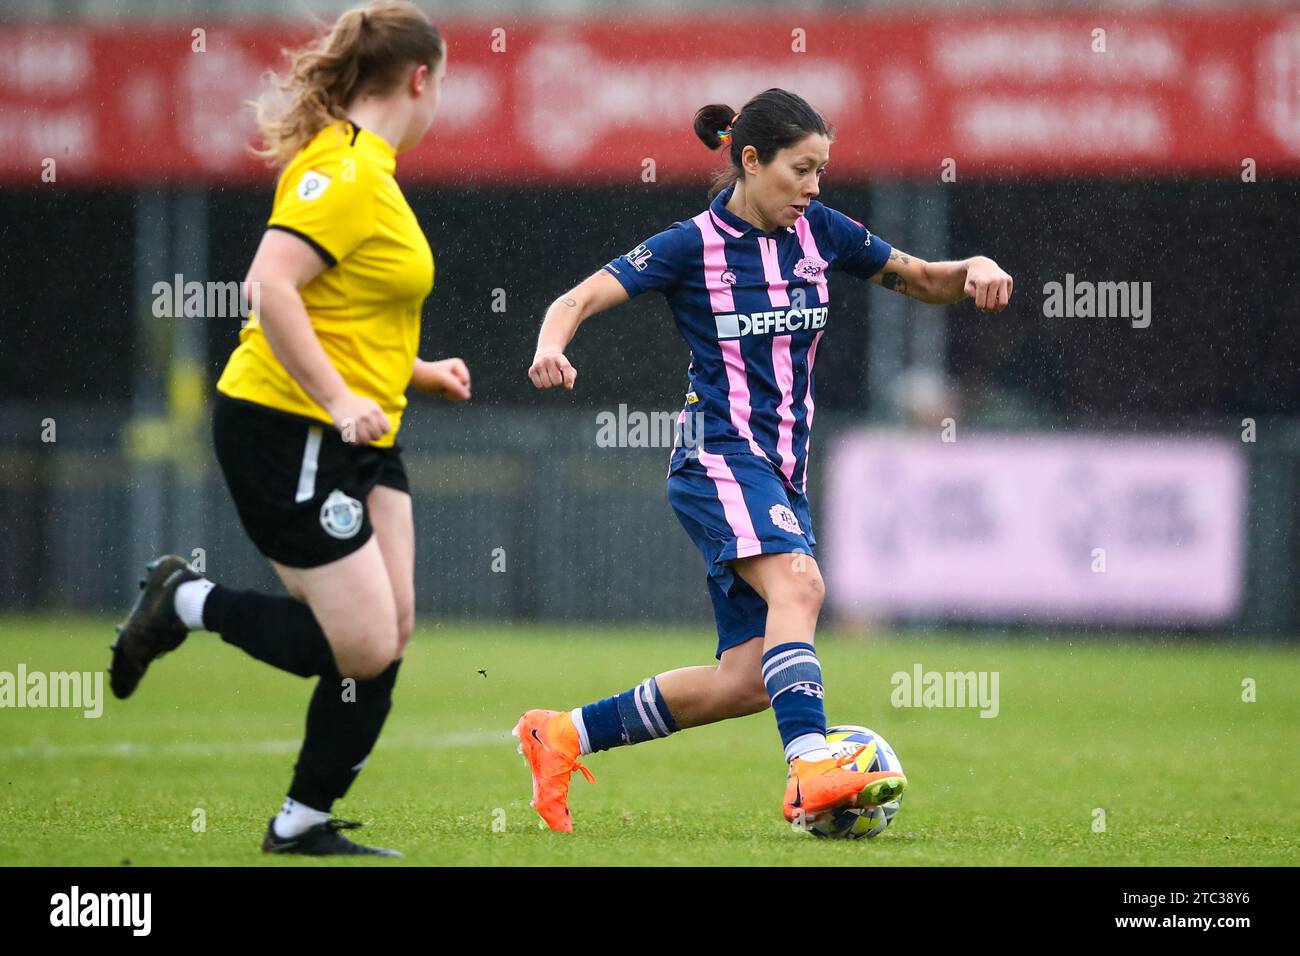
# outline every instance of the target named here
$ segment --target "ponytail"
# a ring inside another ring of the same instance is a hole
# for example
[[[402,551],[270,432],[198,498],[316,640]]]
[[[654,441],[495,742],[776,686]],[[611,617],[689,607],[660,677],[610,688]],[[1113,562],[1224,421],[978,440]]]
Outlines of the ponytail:
[[[273,166],[282,167],[322,129],[346,116],[346,110],[360,92],[387,92],[400,83],[407,68],[423,63],[433,69],[443,60],[445,46],[440,34],[417,7],[403,0],[376,0],[365,7],[354,7],[341,14],[330,31],[313,43],[296,51],[284,51],[290,63],[287,75],[269,74],[274,90],[253,103],[264,145],[250,151]],[[288,106],[282,106],[283,94],[289,97]]]
[[[754,146],[761,164],[768,164],[780,149],[793,145],[809,135],[820,134],[832,137],[833,132],[821,115],[798,95],[774,87],[755,96],[736,114],[725,104],[709,104],[696,111],[693,125],[696,136],[712,151],[728,146],[729,163],[714,176],[709,195],[711,199],[740,179],[744,173],[741,159],[745,146]]]

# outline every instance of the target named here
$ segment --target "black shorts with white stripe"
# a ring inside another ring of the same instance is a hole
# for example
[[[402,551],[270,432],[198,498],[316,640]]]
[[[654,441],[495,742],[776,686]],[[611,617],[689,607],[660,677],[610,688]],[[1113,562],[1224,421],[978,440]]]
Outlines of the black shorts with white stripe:
[[[377,484],[410,493],[399,446],[380,448],[347,444],[333,426],[218,393],[214,406],[213,433],[216,455],[244,528],[256,547],[267,557],[287,566],[306,568],[325,565],[355,552],[368,541],[373,532],[366,500]]]

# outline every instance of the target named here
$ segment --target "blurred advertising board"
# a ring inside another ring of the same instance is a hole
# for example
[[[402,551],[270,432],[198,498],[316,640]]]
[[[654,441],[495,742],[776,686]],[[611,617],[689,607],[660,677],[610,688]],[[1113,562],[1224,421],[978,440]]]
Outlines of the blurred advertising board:
[[[1229,440],[1140,436],[1034,434],[962,437],[952,443],[904,432],[849,432],[829,450],[824,496],[814,514],[831,609],[849,619],[936,618],[1074,623],[1205,625],[1226,622],[1238,611],[1243,592],[1246,465],[1242,449]]]

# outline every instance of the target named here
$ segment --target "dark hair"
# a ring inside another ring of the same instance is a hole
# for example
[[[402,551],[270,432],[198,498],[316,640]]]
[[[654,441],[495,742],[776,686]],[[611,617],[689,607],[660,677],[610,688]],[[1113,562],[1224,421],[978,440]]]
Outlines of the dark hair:
[[[833,131],[822,116],[798,95],[779,88],[771,88],[754,97],[736,114],[729,105],[717,104],[705,105],[694,116],[694,133],[709,149],[715,150],[728,142],[723,133],[731,126],[729,164],[714,177],[710,194],[710,199],[742,177],[741,155],[746,146],[754,146],[761,164],[768,164],[780,149],[791,146],[811,134],[822,134],[833,138]]]

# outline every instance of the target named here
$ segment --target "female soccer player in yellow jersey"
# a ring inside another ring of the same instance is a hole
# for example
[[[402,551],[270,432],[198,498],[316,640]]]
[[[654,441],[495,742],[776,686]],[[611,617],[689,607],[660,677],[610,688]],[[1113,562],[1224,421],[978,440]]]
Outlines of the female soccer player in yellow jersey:
[[[410,2],[378,2],[344,12],[324,38],[291,56],[291,73],[279,83],[292,102],[281,112],[258,108],[266,160],[282,168],[270,218],[245,280],[257,288],[259,304],[218,382],[214,414],[214,448],[244,528],[274,568],[292,597],[238,591],[213,583],[170,554],[151,564],[138,599],[114,644],[111,688],[120,699],[131,695],[152,659],[179,646],[192,628],[212,631],[259,660],[318,682],[308,709],[305,737],[284,806],[268,825],[262,848],[267,852],[395,855],[393,851],[359,846],[338,831],[359,826],[332,818],[329,812],[362,768],[382,729],[414,615],[412,506],[397,439],[408,386],[458,401],[470,398],[468,368],[458,357],[430,363],[417,357],[422,304],[434,281],[432,252],[394,177],[395,155],[415,147],[432,124],[446,67],[446,47],[436,27]]]

